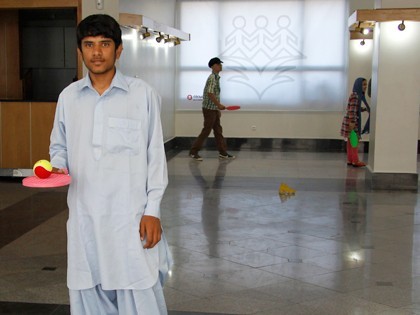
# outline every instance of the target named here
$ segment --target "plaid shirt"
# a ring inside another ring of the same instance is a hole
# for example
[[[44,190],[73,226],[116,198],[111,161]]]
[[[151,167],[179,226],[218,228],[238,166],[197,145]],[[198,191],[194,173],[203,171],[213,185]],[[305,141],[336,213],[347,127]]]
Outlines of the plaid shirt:
[[[220,87],[219,80],[220,82],[220,77],[217,73],[213,73],[208,77],[203,93],[203,98],[202,107],[206,109],[214,110],[218,110],[218,108],[210,99],[208,95],[208,93],[210,93],[214,94],[218,101],[220,102]]]
[[[341,127],[341,134],[344,138],[348,138],[351,131],[349,126],[351,123],[355,124],[355,131],[359,134],[360,134],[360,130],[358,130],[358,122],[361,118],[359,112],[360,114],[360,106],[358,106],[359,102],[359,98],[356,92],[353,92],[350,96],[348,102],[346,110],[346,113],[343,119]]]

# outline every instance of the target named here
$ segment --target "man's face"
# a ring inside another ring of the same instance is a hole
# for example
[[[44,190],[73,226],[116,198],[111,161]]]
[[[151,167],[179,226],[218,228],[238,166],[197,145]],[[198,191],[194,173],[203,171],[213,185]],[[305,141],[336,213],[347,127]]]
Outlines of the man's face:
[[[114,71],[114,67],[116,60],[120,57],[122,50],[122,44],[116,49],[114,41],[112,39],[101,36],[90,36],[82,39],[81,46],[81,51],[79,48],[79,52],[81,55],[85,65],[88,68],[89,72],[98,75],[105,74],[111,71]]]
[[[222,64],[214,64],[212,68],[214,72],[219,73],[221,70],[222,72]]]

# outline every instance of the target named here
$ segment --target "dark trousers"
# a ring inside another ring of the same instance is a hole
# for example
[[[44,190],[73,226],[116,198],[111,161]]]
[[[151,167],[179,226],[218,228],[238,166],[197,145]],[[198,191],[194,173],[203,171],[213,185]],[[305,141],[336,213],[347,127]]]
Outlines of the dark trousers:
[[[202,108],[204,119],[203,129],[197,138],[194,142],[190,150],[190,154],[197,154],[201,149],[205,140],[207,139],[212,129],[214,134],[218,151],[222,154],[226,155],[226,145],[225,140],[223,136],[223,131],[222,127],[220,123],[221,112],[218,110],[211,110]]]

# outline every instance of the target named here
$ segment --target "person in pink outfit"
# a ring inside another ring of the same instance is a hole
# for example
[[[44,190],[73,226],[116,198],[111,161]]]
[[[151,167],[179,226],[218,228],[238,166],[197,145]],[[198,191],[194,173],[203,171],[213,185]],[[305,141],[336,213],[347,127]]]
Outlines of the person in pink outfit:
[[[361,137],[360,133],[361,119],[361,113],[363,110],[361,104],[362,102],[366,103],[365,94],[367,87],[367,80],[363,78],[357,78],[354,83],[353,90],[349,98],[347,106],[345,115],[342,122],[341,129],[341,134],[347,141],[347,165],[350,165],[354,167],[363,167],[367,165],[359,160],[358,151],[358,146],[353,148],[349,140],[350,131],[355,130],[360,140]]]

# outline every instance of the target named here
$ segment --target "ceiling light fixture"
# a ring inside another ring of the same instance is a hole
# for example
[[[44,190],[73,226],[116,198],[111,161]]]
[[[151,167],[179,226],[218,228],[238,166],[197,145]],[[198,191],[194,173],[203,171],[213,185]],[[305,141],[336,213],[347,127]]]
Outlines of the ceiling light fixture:
[[[163,24],[153,20],[145,16],[136,14],[128,13],[119,13],[119,23],[122,28],[127,28],[137,30],[136,39],[140,40],[146,38],[151,38],[156,39],[156,43],[162,43],[167,37],[171,40],[168,43],[168,45],[172,44],[177,38],[181,41],[191,41],[191,35],[182,31]]]
[[[404,21],[403,19],[402,21],[398,26],[398,28],[400,31],[404,31],[405,30],[405,26]]]
[[[162,35],[159,31],[159,35],[160,36],[156,37],[156,42],[160,43],[162,40],[163,38],[164,40],[164,35]]]
[[[140,39],[145,39],[151,36],[151,33],[147,30],[149,29],[145,28],[145,32],[141,33],[140,35]]]

